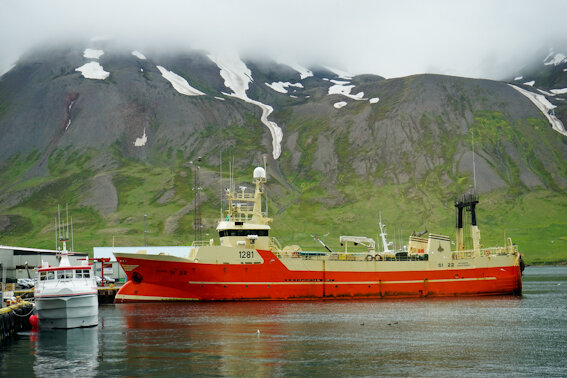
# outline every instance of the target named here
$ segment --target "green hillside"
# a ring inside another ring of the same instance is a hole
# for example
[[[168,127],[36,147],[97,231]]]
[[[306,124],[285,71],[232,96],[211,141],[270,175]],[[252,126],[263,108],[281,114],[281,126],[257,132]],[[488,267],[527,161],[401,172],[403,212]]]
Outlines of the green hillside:
[[[256,105],[230,95],[217,65],[200,52],[178,55],[159,56],[140,62],[130,54],[105,54],[101,61],[112,74],[108,80],[87,80],[71,68],[84,64],[81,54],[62,49],[33,54],[0,79],[0,209],[0,244],[53,249],[55,243],[54,222],[57,206],[68,204],[73,218],[75,250],[90,252],[96,246],[125,245],[189,245],[194,238],[196,164],[200,165],[199,181],[204,239],[216,238],[215,227],[220,215],[222,190],[229,185],[229,168],[233,168],[236,187],[244,185],[251,189],[252,170],[267,158],[269,215],[274,219],[272,234],[283,244],[300,244],[305,250],[322,248],[311,235],[317,235],[336,250],[340,234],[377,237],[379,213],[387,227],[390,240],[403,247],[412,232],[428,231],[454,236],[454,199],[474,185],[480,194],[478,217],[483,245],[503,245],[508,236],[518,245],[528,263],[567,263],[567,137],[552,129],[547,118],[531,101],[504,82],[437,75],[420,75],[391,79],[363,74],[342,82],[329,70],[314,70],[314,76],[300,79],[299,73],[286,66],[269,62],[246,62],[254,78],[246,92]],[[165,64],[204,92],[205,96],[185,96],[176,91],[155,66]],[[274,108],[268,119],[282,129],[281,156],[274,158],[272,137],[257,102]],[[364,93],[363,97],[345,96],[329,90],[338,82],[351,84],[353,93]],[[265,84],[278,81],[301,82],[287,93],[276,92]],[[144,136],[143,146],[133,143]],[[339,101],[348,105],[337,108]]]
[[[18,188],[42,187],[26,200],[5,213],[10,219],[11,226],[1,234],[1,244],[47,248],[54,248],[54,218],[58,204],[69,204],[73,221],[75,250],[90,252],[94,246],[127,245],[143,245],[146,240],[149,245],[189,245],[194,239],[193,167],[184,160],[175,160],[175,164],[169,165],[125,161],[122,166],[111,171],[119,199],[117,212],[104,216],[91,207],[80,206],[91,172],[77,156],[64,161],[55,155],[50,161],[50,167],[59,174],[57,178],[52,177],[19,182]],[[379,213],[387,227],[390,240],[399,245],[405,244],[410,232],[425,230],[454,236],[455,211],[453,205],[456,189],[468,186],[470,179],[464,176],[451,187],[444,187],[430,177],[402,185],[375,186],[370,179],[362,179],[352,175],[345,175],[340,185],[330,189],[316,181],[296,180],[290,190],[273,179],[267,186],[270,216],[274,218],[272,235],[277,237],[283,245],[298,244],[307,250],[322,248],[310,235],[316,234],[332,248],[339,248],[339,235],[364,235],[377,238]],[[567,198],[564,194],[548,190],[525,191],[508,189],[495,191],[481,196],[478,216],[483,245],[503,245],[505,238],[510,237],[518,244],[528,263],[567,262]],[[216,238],[215,228],[220,209],[218,173],[219,167],[202,166],[200,177],[209,186],[203,186],[201,211],[204,226],[202,239]],[[249,169],[236,171],[237,183],[251,188],[252,165]],[[176,194],[166,203],[157,202],[170,189]],[[173,216],[176,220],[172,229],[167,225]],[[144,215],[147,215],[146,234],[144,239]],[[228,163],[224,161],[223,170],[228,173]]]

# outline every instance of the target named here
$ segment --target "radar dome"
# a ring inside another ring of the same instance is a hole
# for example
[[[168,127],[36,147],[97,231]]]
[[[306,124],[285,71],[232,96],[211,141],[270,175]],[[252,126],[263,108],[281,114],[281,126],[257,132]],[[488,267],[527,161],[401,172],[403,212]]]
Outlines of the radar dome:
[[[261,178],[265,179],[266,177],[266,173],[264,169],[265,168],[260,167],[256,167],[253,173],[253,177],[254,179]]]

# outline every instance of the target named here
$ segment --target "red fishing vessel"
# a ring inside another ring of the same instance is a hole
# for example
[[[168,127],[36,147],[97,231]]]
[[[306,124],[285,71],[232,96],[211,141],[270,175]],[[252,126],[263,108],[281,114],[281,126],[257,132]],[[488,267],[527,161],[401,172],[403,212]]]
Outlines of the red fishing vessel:
[[[114,302],[180,301],[284,300],[358,298],[423,297],[497,295],[521,295],[521,272],[523,265],[521,255],[509,239],[504,247],[484,248],[480,243],[480,234],[476,221],[476,206],[479,197],[473,193],[464,195],[454,203],[457,210],[457,224],[456,249],[452,251],[450,237],[431,233],[427,237],[410,235],[407,250],[395,252],[388,247],[382,222],[380,223],[383,248],[378,252],[374,239],[357,236],[341,236],[341,243],[345,248],[339,252],[328,250],[316,252],[304,251],[297,245],[281,247],[277,240],[269,235],[271,221],[262,211],[262,195],[266,177],[264,168],[259,167],[254,170],[255,192],[227,190],[229,207],[227,215],[218,222],[219,241],[196,242],[186,257],[169,255],[166,250],[158,254],[113,252],[129,279],[117,294]],[[471,213],[471,230],[473,248],[465,251],[463,239],[463,214],[465,210]]]

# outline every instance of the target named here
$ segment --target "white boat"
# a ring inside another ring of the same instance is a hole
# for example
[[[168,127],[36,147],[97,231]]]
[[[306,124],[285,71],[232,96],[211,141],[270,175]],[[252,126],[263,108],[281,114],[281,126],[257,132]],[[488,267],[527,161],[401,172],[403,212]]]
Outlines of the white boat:
[[[59,267],[51,267],[46,262],[42,262],[42,266],[38,270],[38,275],[35,287],[35,297],[36,309],[39,320],[39,327],[44,328],[66,328],[89,327],[98,325],[98,292],[94,272],[91,265],[85,260],[82,265],[72,266],[69,259],[69,253],[66,249],[66,240],[63,240],[63,250],[60,254],[61,258]]]

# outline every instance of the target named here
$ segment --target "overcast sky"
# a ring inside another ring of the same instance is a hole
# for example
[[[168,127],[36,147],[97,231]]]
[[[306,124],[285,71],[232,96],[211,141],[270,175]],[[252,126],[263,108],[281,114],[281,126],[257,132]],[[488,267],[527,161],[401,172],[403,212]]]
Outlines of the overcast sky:
[[[559,41],[567,39],[567,1],[561,0],[427,0],[368,0],[276,0],[220,0],[194,1],[100,0],[82,1],[54,0],[48,1],[0,0],[0,73],[5,72],[22,53],[37,45],[64,42],[72,38],[84,38],[86,48],[91,37],[110,37],[144,53],[143,49],[155,46],[178,48],[196,47],[216,51],[226,49],[286,56],[306,65],[314,63],[329,65],[355,74],[372,73],[387,77],[395,77],[428,72],[472,77],[501,78]]]

